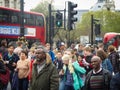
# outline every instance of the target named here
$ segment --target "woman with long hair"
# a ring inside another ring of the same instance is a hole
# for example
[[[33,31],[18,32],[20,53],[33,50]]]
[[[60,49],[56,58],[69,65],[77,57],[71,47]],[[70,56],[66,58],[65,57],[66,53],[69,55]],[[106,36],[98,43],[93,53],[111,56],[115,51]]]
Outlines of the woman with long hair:
[[[106,69],[112,73],[113,71],[113,67],[110,61],[107,56],[106,52],[103,50],[98,50],[96,54],[98,55],[96,56],[99,56],[102,62],[102,66],[105,70]]]
[[[74,60],[76,59],[71,56],[73,56],[71,51],[69,50],[65,52],[67,53],[65,54],[64,54],[62,58],[64,66],[63,64],[63,70],[60,70],[62,71],[58,74],[64,75],[64,81],[65,87],[64,85],[64,90],[82,90],[80,89],[84,86],[84,82],[80,76],[82,73],[82,75],[86,73],[86,70],[82,67],[80,67],[79,62],[78,64],[77,60]]]

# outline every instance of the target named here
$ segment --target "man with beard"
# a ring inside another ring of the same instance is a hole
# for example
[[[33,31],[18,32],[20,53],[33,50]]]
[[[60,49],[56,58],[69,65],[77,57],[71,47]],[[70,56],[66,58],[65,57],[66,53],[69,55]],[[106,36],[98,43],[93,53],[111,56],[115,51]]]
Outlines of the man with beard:
[[[111,76],[110,72],[105,69],[101,68],[101,62],[100,57],[96,56],[93,56],[91,60],[91,63],[93,67],[93,70],[92,70],[87,74],[85,82],[85,90],[110,90],[110,84]]]
[[[59,77],[56,67],[54,66],[48,53],[46,53],[46,51],[44,47],[42,46],[38,46],[36,50],[35,55],[36,59],[33,65],[32,76],[32,78],[30,82],[30,90],[35,90],[33,89],[38,90],[58,90],[59,86]]]

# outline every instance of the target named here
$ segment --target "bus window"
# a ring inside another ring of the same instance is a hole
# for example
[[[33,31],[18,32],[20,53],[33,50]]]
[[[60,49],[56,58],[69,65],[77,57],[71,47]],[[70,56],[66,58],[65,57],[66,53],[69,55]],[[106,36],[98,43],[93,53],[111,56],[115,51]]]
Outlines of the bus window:
[[[18,17],[16,16],[11,16],[11,22],[14,23],[18,23]]]
[[[34,19],[30,18],[28,19],[27,20],[27,24],[30,25],[34,25],[35,24]]]
[[[9,16],[4,14],[2,17],[2,22],[9,22],[8,19]]]
[[[30,18],[28,20],[28,25],[35,25],[35,17],[34,16],[30,14]]]
[[[37,16],[36,19],[36,25],[39,26],[44,26],[44,20],[42,16]]]
[[[2,15],[0,13],[0,22],[2,22]]]
[[[8,22],[8,16],[6,15],[0,15],[0,22],[4,23],[2,22]]]
[[[11,23],[19,24],[19,13],[17,12],[13,12],[11,15]]]
[[[24,24],[27,25],[27,19],[29,18],[29,14],[24,13]]]
[[[35,17],[33,15],[29,14],[25,14],[25,24],[28,25],[35,25]]]
[[[24,15],[24,23],[26,26],[27,22],[27,18],[25,13]]]
[[[3,18],[2,11],[4,10],[0,10],[0,22],[2,22],[2,16]]]
[[[9,23],[10,21],[10,11],[6,10],[7,11],[3,10],[2,13],[2,22],[6,22]]]

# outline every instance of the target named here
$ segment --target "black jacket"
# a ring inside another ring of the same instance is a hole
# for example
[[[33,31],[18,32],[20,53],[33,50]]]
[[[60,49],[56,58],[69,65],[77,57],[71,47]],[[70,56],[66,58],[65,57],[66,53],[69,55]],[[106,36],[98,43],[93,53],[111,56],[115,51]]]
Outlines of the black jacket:
[[[0,74],[5,74],[6,73],[6,69],[4,64],[2,60],[0,60]],[[2,82],[1,81],[0,79],[0,90],[2,90],[3,86]]]
[[[120,72],[119,71],[116,75],[115,74],[111,80],[110,85],[110,90],[120,90]]]
[[[104,85],[103,83],[104,87],[103,85],[104,89],[102,90],[110,90],[110,81],[112,77],[112,76],[108,70],[104,69],[103,68],[102,72],[104,79]],[[93,70],[91,70],[87,75],[85,81],[85,90],[89,90],[89,83]],[[97,78],[96,77],[96,79],[97,79]]]
[[[119,62],[120,64],[119,60],[119,56],[118,52],[116,52],[114,51],[110,53],[108,57],[110,60],[113,67],[114,74],[115,73],[119,72]]]
[[[13,54],[10,58],[7,52],[3,57],[3,60],[8,61],[10,62],[7,64],[7,66],[12,72],[15,68],[13,65],[12,67],[13,63],[18,63],[16,62],[20,59],[19,58],[17,54]]]
[[[6,73],[6,69],[4,64],[2,60],[0,60],[0,74],[5,74]]]

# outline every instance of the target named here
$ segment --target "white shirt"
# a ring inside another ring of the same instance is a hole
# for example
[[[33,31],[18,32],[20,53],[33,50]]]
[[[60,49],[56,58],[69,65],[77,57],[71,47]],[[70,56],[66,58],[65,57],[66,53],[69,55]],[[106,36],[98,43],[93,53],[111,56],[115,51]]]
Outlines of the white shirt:
[[[94,69],[93,71],[93,74],[96,74],[102,71],[102,68],[100,68],[96,73]]]

